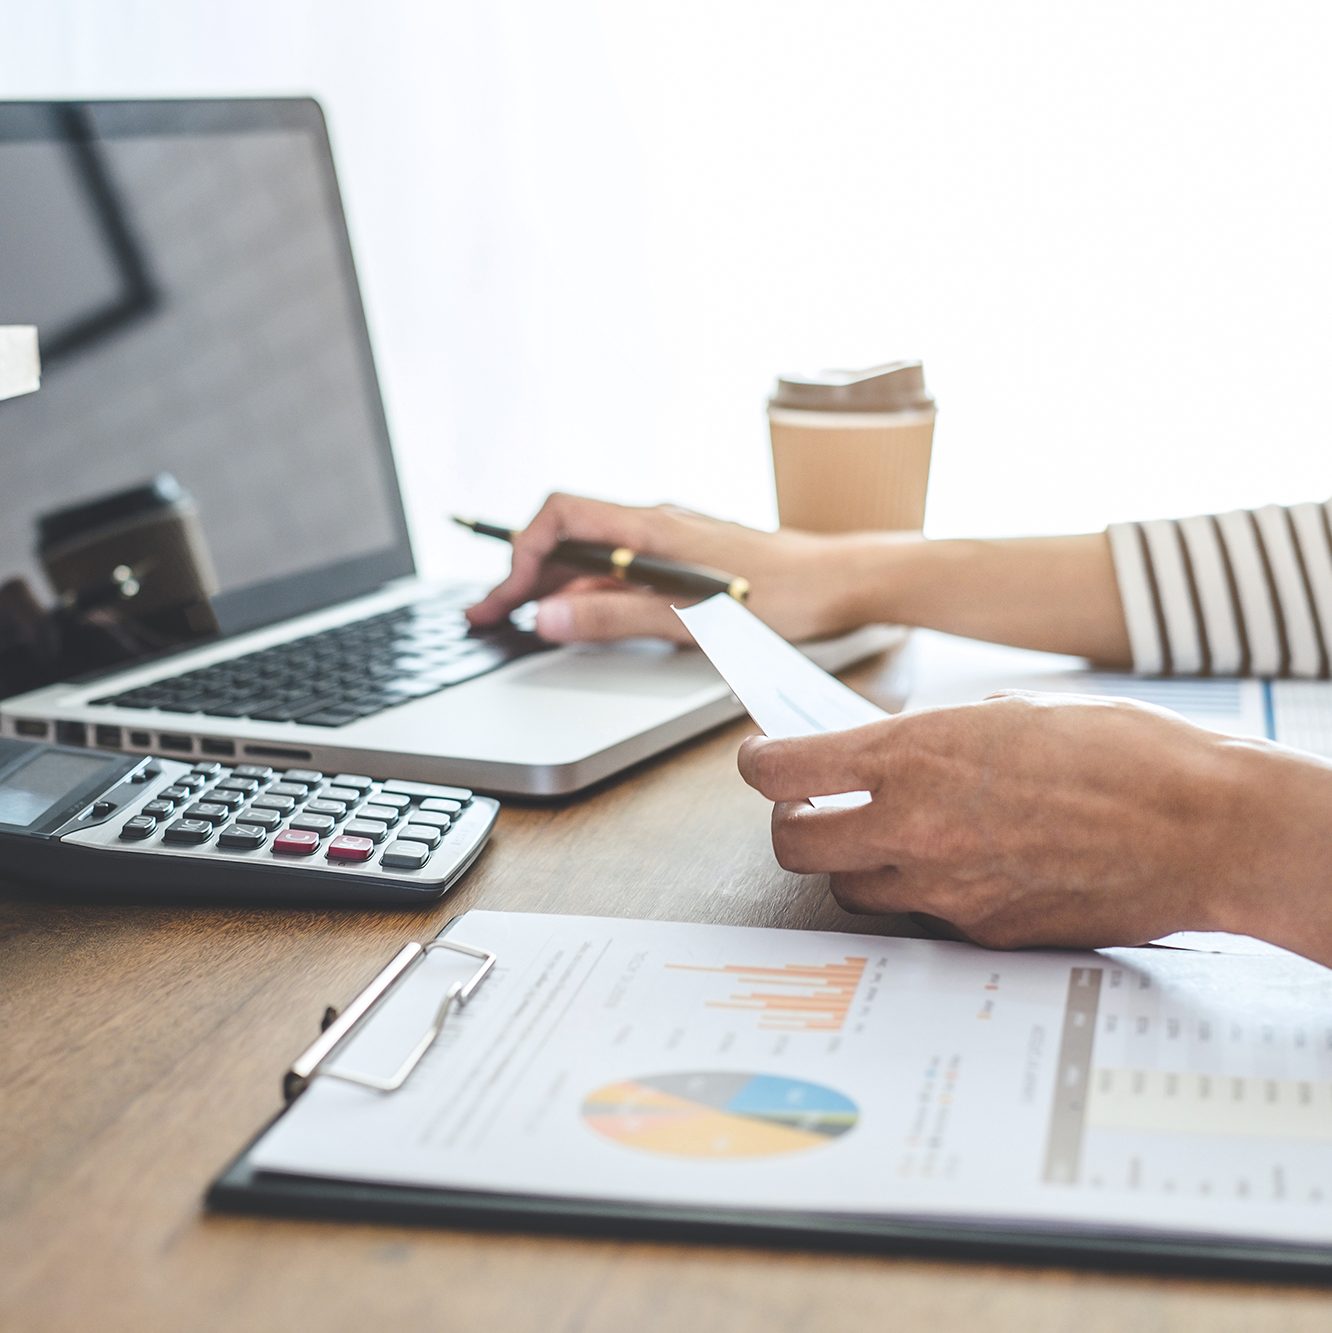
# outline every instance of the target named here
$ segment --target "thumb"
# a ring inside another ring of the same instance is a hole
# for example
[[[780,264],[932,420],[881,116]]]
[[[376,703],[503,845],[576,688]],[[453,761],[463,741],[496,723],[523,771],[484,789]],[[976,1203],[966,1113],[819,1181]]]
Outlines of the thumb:
[[[656,637],[679,643],[693,643],[691,637],[665,597],[641,590],[618,590],[572,591],[567,589],[539,601],[537,608],[536,630],[540,637],[555,643],[598,642],[633,637]]]

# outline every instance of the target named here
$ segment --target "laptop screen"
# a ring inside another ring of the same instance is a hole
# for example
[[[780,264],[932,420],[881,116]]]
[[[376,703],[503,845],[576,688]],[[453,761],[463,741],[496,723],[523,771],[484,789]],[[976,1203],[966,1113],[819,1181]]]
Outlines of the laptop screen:
[[[189,501],[213,574],[213,610],[222,632],[235,632],[354,596],[413,569],[408,538],[322,115],[311,100],[0,105],[0,323],[37,325],[44,366],[40,392],[0,405],[0,465],[6,521],[0,527],[0,579],[23,576],[44,601],[52,593],[35,550],[37,519],[59,509],[116,495],[170,473]]]

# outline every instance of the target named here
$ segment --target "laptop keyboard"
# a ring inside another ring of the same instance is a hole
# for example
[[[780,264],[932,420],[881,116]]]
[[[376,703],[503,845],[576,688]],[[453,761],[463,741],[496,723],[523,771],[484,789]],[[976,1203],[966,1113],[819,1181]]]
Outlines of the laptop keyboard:
[[[530,632],[510,625],[480,634],[471,631],[458,602],[442,598],[410,605],[92,701],[102,705],[330,727],[338,727],[475,678],[515,659],[550,647]]]

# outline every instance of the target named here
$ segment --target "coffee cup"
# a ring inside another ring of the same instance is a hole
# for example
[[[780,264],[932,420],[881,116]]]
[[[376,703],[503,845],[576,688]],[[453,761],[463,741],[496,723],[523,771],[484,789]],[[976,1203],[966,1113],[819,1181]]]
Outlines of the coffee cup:
[[[936,406],[926,388],[921,361],[898,361],[861,370],[832,370],[779,376],[768,404],[778,511],[782,526],[823,533],[868,530],[920,530],[923,526]]]

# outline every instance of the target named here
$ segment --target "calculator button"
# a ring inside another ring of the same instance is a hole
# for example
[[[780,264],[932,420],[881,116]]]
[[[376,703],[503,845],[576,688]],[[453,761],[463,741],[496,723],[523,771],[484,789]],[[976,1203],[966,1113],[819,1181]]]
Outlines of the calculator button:
[[[438,846],[442,838],[442,833],[439,828],[431,825],[413,822],[401,828],[398,832],[399,837],[410,841],[423,843],[428,847],[432,849]]]
[[[178,802],[190,799],[192,794],[191,790],[179,785],[170,785],[158,793],[159,798]]]
[[[274,771],[271,767],[255,765],[239,765],[233,771],[233,776],[256,779],[265,782],[273,776]]]
[[[366,838],[376,845],[385,839],[387,832],[387,825],[379,821],[362,819],[352,821],[346,824],[343,831],[345,835]]]
[[[258,790],[260,784],[256,779],[231,776],[220,781],[216,784],[214,791],[228,790],[235,791],[245,794],[249,794]]]
[[[422,801],[420,809],[426,812],[453,815],[458,813],[463,808],[461,802],[455,800],[431,798]]]
[[[185,810],[186,816],[193,821],[207,821],[213,824],[220,824],[228,818],[231,812],[227,806],[221,804],[209,802],[197,802]]]
[[[370,838],[342,835],[332,840],[328,847],[327,855],[330,860],[353,861],[366,861],[374,851],[374,843]]]
[[[309,855],[317,849],[320,841],[318,836],[311,831],[287,829],[282,832],[274,839],[273,848],[274,852],[289,855]]]
[[[335,826],[335,820],[325,815],[307,813],[294,818],[289,823],[290,828],[309,831],[321,835],[327,835]]]
[[[456,800],[463,804],[470,802],[474,794],[470,789],[435,784],[398,780],[393,780],[383,783],[383,792],[402,794],[411,797],[432,798]]]
[[[168,800],[157,799],[146,803],[143,807],[141,813],[156,818],[163,818],[172,814],[175,808],[175,802]]]
[[[401,813],[397,808],[375,804],[363,806],[359,813],[360,817],[391,825],[397,822]]]
[[[192,772],[206,778],[215,777],[222,772],[222,764],[215,762],[206,761],[194,764]]]
[[[346,815],[348,808],[347,804],[341,801],[330,800],[321,798],[309,802],[306,807],[306,813],[341,818]]]
[[[207,793],[209,802],[224,805],[233,810],[244,804],[246,799],[245,794],[229,789],[221,790],[214,788]]]
[[[98,819],[104,819],[115,811],[117,807],[115,802],[107,800],[98,800],[92,806],[90,812],[91,817]]]
[[[151,761],[141,770],[144,780],[150,780],[160,776],[162,772],[161,764],[156,761]]]
[[[300,783],[308,788],[316,785],[322,781],[324,776],[321,772],[313,770],[292,769],[285,771],[282,775],[282,782],[287,783]]]
[[[434,827],[442,833],[450,827],[453,822],[452,816],[422,810],[415,812],[408,817],[413,825]]]
[[[410,797],[399,794],[387,793],[382,790],[374,795],[373,800],[374,804],[403,811],[409,807],[411,803]]]
[[[362,793],[354,788],[335,785],[331,785],[322,789],[318,794],[321,799],[334,800],[339,800],[352,805],[361,799]]]
[[[396,841],[383,852],[381,863],[384,868],[414,870],[423,866],[429,857],[430,848],[423,843],[414,841]]]
[[[277,811],[270,809],[256,809],[252,806],[235,816],[235,822],[249,824],[272,831],[282,823],[282,817]]]
[[[332,785],[351,788],[363,793],[369,790],[373,785],[373,780],[368,776],[356,774],[338,774],[331,781]]]
[[[207,779],[196,773],[187,773],[176,779],[176,785],[192,792],[197,792],[207,785]]]
[[[268,789],[267,794],[271,796],[289,797],[302,801],[308,793],[307,787],[303,784],[283,781],[272,785]]]
[[[218,845],[243,850],[251,850],[263,846],[269,834],[264,829],[247,824],[233,824],[220,832]]]
[[[287,813],[294,808],[295,802],[291,797],[283,796],[272,796],[267,794],[255,799],[251,804],[250,809],[267,809]]]
[[[205,842],[213,835],[214,829],[213,824],[205,820],[185,818],[167,826],[163,835],[166,842],[196,844]]]
[[[154,832],[157,826],[157,820],[147,815],[139,815],[127,820],[121,829],[120,834],[121,840],[140,840],[148,837]]]

